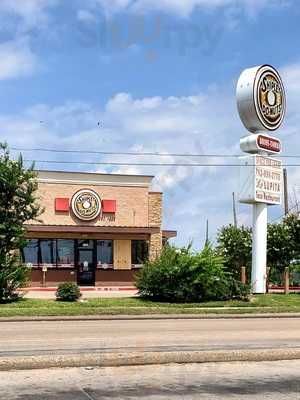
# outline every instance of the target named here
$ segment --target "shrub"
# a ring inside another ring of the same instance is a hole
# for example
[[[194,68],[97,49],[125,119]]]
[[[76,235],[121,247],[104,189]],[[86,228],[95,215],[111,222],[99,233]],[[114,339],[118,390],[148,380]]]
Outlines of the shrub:
[[[28,281],[28,277],[30,269],[24,265],[22,263],[18,255],[5,255],[0,253],[0,303],[7,303],[12,302],[18,300],[21,296],[19,290],[27,285]]]
[[[249,294],[249,287],[241,284],[240,282],[236,281],[232,274],[226,271],[223,264],[223,259],[208,245],[199,253],[193,253],[190,246],[180,249],[167,245],[163,250],[161,256],[153,262],[147,262],[145,266],[135,281],[141,297],[150,298],[154,300],[176,302],[192,302],[216,300],[225,300],[234,298],[245,299]]]
[[[69,301],[71,302],[76,301],[81,297],[81,293],[79,288],[77,284],[71,282],[67,282],[65,283],[61,283],[58,287],[58,288],[56,292],[56,296],[57,300],[62,301]]]

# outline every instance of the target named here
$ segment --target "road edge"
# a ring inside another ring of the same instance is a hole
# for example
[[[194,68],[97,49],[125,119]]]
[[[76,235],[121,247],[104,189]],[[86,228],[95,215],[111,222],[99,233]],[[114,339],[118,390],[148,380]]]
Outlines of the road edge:
[[[300,359],[300,348],[289,348],[273,349],[228,350],[208,351],[182,351],[160,352],[138,352],[91,354],[50,355],[0,358],[0,371],[41,369],[54,368],[95,367],[116,367],[127,366],[150,365],[158,365],[175,363],[178,364],[201,363],[236,362],[259,362],[289,360],[293,360]]]
[[[118,321],[123,320],[157,320],[200,319],[269,319],[300,318],[300,313],[294,313],[262,313],[258,314],[254,313],[228,314],[215,314],[211,313],[207,314],[160,314],[138,315],[92,315],[70,316],[42,316],[24,317],[20,316],[10,317],[0,317],[0,322],[31,322],[64,321],[89,321],[114,320]]]

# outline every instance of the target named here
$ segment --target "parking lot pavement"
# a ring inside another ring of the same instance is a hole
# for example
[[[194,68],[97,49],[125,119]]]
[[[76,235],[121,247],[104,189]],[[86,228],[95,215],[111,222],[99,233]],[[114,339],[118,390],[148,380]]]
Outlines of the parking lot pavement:
[[[263,399],[282,400],[299,400],[300,386],[300,361],[282,361],[278,362],[198,364],[126,367],[112,368],[80,368],[25,371],[0,372],[0,400],[89,400],[128,399],[167,400],[188,399],[219,400],[229,399],[236,400],[259,400]]]

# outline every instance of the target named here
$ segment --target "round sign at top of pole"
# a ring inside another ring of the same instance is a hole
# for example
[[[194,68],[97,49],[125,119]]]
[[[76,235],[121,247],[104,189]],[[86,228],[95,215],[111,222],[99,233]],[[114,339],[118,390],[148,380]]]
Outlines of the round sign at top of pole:
[[[285,116],[286,102],[284,86],[281,78],[277,70],[269,65],[263,65],[244,70],[240,76],[237,86],[237,104],[240,117],[244,125],[250,132],[255,133],[263,131],[276,131],[281,125]]]

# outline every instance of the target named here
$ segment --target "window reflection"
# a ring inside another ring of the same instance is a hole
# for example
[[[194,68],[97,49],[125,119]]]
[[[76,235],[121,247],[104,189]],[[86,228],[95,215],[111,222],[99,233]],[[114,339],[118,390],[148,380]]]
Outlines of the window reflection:
[[[149,249],[148,242],[143,240],[133,240],[132,243],[132,264],[139,265],[143,264],[148,258]]]
[[[38,265],[38,259],[39,245],[39,241],[36,239],[30,239],[32,240],[28,240],[26,247],[22,250],[22,254],[24,263],[29,264],[36,266]]]
[[[57,239],[57,262],[58,266],[63,267],[74,267],[74,240]]]
[[[100,266],[109,266],[113,265],[113,241],[111,240],[98,240],[97,243],[97,265]]]
[[[56,266],[56,240],[50,240],[52,239],[48,240],[40,240],[40,263],[43,264],[51,264],[55,266]]]
[[[94,249],[94,240],[78,240],[78,248],[81,249],[92,249],[90,250]]]

